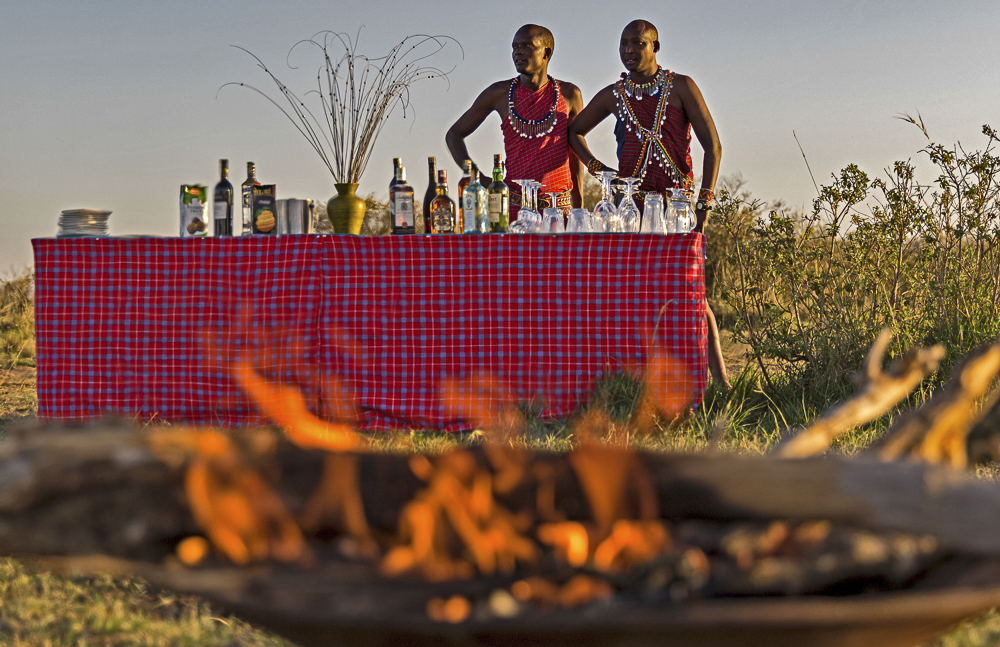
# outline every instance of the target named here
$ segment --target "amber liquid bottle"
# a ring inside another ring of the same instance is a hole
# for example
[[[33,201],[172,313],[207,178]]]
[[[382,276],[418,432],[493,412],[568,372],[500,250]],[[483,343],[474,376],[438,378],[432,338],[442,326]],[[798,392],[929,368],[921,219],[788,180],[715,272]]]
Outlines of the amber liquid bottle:
[[[428,186],[425,192],[422,205],[423,221],[423,230],[416,233],[431,233],[431,203],[437,195],[436,189],[437,185],[436,157],[428,157]]]
[[[450,234],[455,233],[457,216],[455,202],[448,196],[447,179],[447,170],[438,170],[438,181],[436,185],[436,195],[430,203],[430,220],[431,226],[430,233],[437,234]]]

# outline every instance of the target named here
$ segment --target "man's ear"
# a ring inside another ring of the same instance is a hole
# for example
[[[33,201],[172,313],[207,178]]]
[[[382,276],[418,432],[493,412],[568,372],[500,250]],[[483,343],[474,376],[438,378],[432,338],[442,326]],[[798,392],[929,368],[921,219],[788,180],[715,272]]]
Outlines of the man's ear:
[[[652,46],[653,44],[653,49],[654,53],[658,53],[660,50],[660,44],[658,40],[654,40]]]
[[[553,53],[553,49],[551,48],[546,47],[545,50],[545,58],[550,61]]]

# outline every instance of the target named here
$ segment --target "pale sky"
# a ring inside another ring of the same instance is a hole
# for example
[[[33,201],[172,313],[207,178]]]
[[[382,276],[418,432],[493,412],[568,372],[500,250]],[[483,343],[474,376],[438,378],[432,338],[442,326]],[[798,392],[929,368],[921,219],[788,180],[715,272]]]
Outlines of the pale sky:
[[[246,54],[229,46],[242,45],[260,56],[293,90],[308,91],[320,60],[297,55],[298,71],[287,69],[286,55],[293,44],[324,29],[354,33],[362,26],[359,52],[378,57],[409,33],[443,34],[456,38],[464,49],[443,53],[436,62],[452,71],[450,87],[435,79],[413,88],[414,120],[395,113],[377,143],[359,191],[384,194],[391,176],[391,157],[402,157],[418,196],[426,189],[426,157],[435,154],[454,179],[459,174],[444,145],[444,132],[488,83],[514,76],[509,43],[518,26],[529,21],[549,26],[557,41],[550,73],[580,86],[585,102],[622,72],[616,49],[622,26],[641,17],[659,27],[662,65],[696,79],[716,123],[723,146],[721,175],[742,173],[756,197],[807,206],[816,194],[791,131],[795,131],[821,184],[850,162],[874,175],[901,158],[922,162],[923,135],[894,116],[920,113],[936,141],[981,149],[983,123],[1000,128],[1000,49],[995,46],[1000,6],[995,0],[823,2],[701,0],[697,2],[608,1],[479,3],[425,0],[356,2],[296,0],[195,2],[5,1],[0,26],[0,191],[5,235],[0,238],[0,270],[31,264],[30,238],[56,235],[58,212],[70,208],[109,208],[111,234],[177,235],[179,186],[184,183],[215,185],[219,158],[229,158],[234,186],[245,178],[245,161],[256,161],[260,181],[277,185],[278,198],[329,199],[334,181],[306,142],[274,107],[244,88],[218,89],[229,81],[248,82],[270,90],[269,81]],[[503,147],[495,115],[468,140],[473,157],[485,165]],[[611,119],[587,138],[598,157],[614,162]],[[700,169],[700,151],[695,143],[695,170]]]

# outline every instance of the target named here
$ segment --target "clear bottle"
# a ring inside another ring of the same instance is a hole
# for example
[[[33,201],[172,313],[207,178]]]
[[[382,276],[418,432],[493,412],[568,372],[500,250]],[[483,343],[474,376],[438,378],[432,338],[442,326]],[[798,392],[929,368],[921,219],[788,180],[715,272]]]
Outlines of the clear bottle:
[[[436,192],[437,182],[436,157],[428,157],[428,186],[425,192],[422,206],[423,220],[423,231],[418,230],[418,233],[431,233],[431,203],[437,194]]]
[[[458,201],[457,224],[456,233],[462,233],[465,229],[464,225],[465,219],[463,199],[465,189],[471,183],[471,175],[472,161],[467,159],[463,161],[462,168],[463,174],[459,181],[457,189],[456,197]]]
[[[448,196],[447,175],[447,170],[439,170],[435,196],[430,203],[430,234],[448,234],[455,233],[457,216],[455,202]]]
[[[490,233],[507,233],[509,224],[509,189],[503,180],[503,168],[500,154],[495,154],[492,181],[487,190],[488,196],[488,220]]]
[[[471,165],[471,181],[465,188],[461,197],[463,209],[463,233],[487,233],[488,229],[487,198],[487,191],[479,181],[479,172],[476,166]]]
[[[405,168],[400,164],[396,166],[394,179],[390,186],[390,195],[389,202],[391,218],[391,226],[392,234],[411,234],[415,232],[414,190],[405,180]]]
[[[229,180],[229,159],[221,159],[220,164],[220,180],[216,185],[214,191],[213,214],[214,236],[232,236],[235,223],[233,216],[234,189]]]
[[[247,178],[241,186],[242,192],[242,224],[241,235],[252,235],[252,187],[261,185],[256,179],[254,162],[247,162]]]

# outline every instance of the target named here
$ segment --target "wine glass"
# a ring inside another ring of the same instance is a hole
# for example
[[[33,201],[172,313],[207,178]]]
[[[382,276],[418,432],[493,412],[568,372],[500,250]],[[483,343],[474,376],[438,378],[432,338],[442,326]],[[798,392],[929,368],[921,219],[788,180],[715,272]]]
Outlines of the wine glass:
[[[570,213],[566,227],[566,233],[585,233],[593,231],[591,214],[587,209],[573,208]]]
[[[529,179],[517,179],[512,181],[521,187],[521,206],[518,212],[517,219],[509,225],[508,232],[517,234],[534,233],[535,228],[540,217],[534,209],[533,192],[532,186],[535,182]]]
[[[539,233],[544,233],[559,234],[565,232],[563,211],[556,207],[556,194],[550,192],[546,192],[549,203],[553,206],[543,209],[543,218],[539,229]]]
[[[595,207],[591,221],[592,231],[600,233],[610,231],[609,225],[616,214],[617,210],[611,198],[611,182],[616,176],[615,171],[599,171],[596,175],[600,179],[602,187],[602,199]]]
[[[635,185],[640,182],[640,178],[619,178],[620,182],[625,183],[625,194],[618,208],[615,221],[616,227],[620,227],[619,231],[626,233],[638,233],[640,229],[640,223],[641,215],[638,208],[633,199],[633,193]]]
[[[664,203],[663,198],[660,194],[653,192],[648,192],[645,197],[640,233],[661,234],[665,234],[664,217]]]

